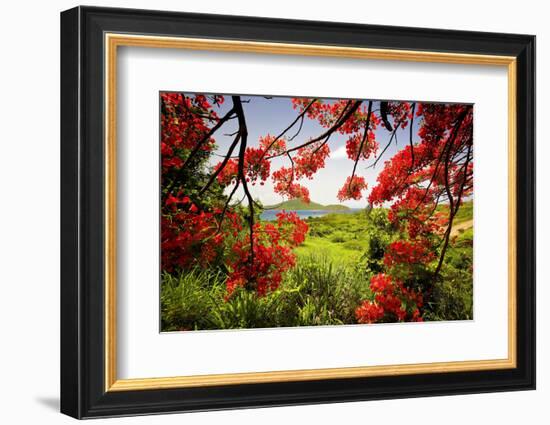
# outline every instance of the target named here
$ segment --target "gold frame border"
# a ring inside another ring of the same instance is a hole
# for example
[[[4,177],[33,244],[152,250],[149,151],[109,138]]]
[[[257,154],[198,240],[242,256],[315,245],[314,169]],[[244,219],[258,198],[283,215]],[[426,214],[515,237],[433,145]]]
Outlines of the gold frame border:
[[[517,367],[516,276],[516,225],[516,83],[516,58],[512,56],[501,56],[349,47],[208,39],[168,37],[106,33],[105,38],[105,168],[105,342],[105,391],[126,391],[259,383],[399,375],[508,369]],[[508,358],[504,359],[353,367],[261,372],[184,376],[160,378],[117,379],[116,366],[116,202],[116,144],[117,52],[119,46],[240,52],[255,53],[334,57],[361,59],[460,64],[506,66],[508,74],[508,277]]]

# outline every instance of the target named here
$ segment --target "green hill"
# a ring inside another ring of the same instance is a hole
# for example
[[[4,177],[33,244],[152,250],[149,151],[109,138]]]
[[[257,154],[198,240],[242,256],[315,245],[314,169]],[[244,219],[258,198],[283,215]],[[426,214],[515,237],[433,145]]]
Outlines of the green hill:
[[[464,203],[460,207],[454,219],[453,224],[454,225],[468,221],[473,221],[473,200],[464,201]],[[442,204],[437,207],[437,211],[445,211],[448,215],[448,204]]]
[[[310,203],[306,203],[299,199],[292,199],[294,200],[289,200],[276,205],[265,206],[266,209],[282,209],[291,211],[296,210],[325,210],[334,211],[349,210],[348,206],[336,204],[332,205],[324,205],[311,201]]]

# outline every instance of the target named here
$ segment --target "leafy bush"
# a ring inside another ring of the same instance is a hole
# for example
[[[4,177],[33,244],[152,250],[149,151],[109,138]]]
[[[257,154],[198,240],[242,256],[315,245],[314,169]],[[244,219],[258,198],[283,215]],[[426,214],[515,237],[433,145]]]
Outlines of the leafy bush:
[[[349,235],[346,233],[341,231],[337,231],[333,233],[332,234],[329,239],[331,242],[338,243],[342,243],[347,241]]]
[[[473,288],[471,272],[458,269],[452,267],[448,267],[443,269],[440,280],[433,286],[433,297],[429,307],[424,314],[424,320],[469,320],[473,319]]]
[[[310,229],[308,235],[311,237],[324,237],[330,235],[334,232],[334,228],[330,227],[330,226],[318,221],[312,221],[315,219],[310,219],[312,220],[308,222],[311,224]]]
[[[440,277],[434,284],[430,304],[426,310],[425,317],[426,320],[468,320],[473,319],[473,257],[472,253],[473,239],[473,229],[466,230],[452,241],[451,245],[447,252]]]

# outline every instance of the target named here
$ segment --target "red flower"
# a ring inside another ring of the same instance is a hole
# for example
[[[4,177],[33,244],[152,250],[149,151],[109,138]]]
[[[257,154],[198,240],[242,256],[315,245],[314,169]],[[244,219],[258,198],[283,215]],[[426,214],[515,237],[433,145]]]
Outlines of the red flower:
[[[390,268],[398,264],[427,264],[435,258],[435,252],[430,249],[427,241],[423,240],[416,241],[401,240],[390,243],[384,256],[384,264]]]
[[[345,183],[338,193],[338,200],[342,201],[350,199],[359,200],[362,198],[361,192],[367,188],[367,184],[364,178],[360,176],[353,176],[353,179],[350,177],[347,178]]]
[[[274,191],[291,199],[300,199],[306,203],[310,202],[309,190],[303,186],[294,181],[293,169],[282,167],[271,175],[274,183]]]
[[[393,279],[388,275],[382,273],[374,276],[371,279],[370,287],[374,295],[374,301],[366,300],[356,309],[355,314],[359,323],[372,323],[384,321],[422,321],[419,309],[422,305],[422,298],[421,294],[405,288],[402,282]]]
[[[358,322],[366,324],[374,323],[380,320],[384,315],[384,309],[377,304],[370,301],[365,301],[356,309],[355,314]]]

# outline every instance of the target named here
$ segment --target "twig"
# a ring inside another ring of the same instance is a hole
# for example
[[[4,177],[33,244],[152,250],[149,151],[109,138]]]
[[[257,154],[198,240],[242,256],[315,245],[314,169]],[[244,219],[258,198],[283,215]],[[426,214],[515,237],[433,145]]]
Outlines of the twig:
[[[410,129],[409,140],[411,152],[411,167],[409,168],[413,169],[415,160],[414,159],[414,154],[413,135],[413,131],[414,115],[415,111],[416,103],[413,102],[412,107],[410,125]]]
[[[287,150],[281,153],[269,156],[267,159],[271,159],[285,155],[289,152],[292,152],[308,146],[312,144],[322,140],[336,131],[344,124],[359,107],[362,101],[356,101],[347,111],[335,124],[322,134],[300,145]]]
[[[372,110],[372,101],[369,101],[368,108],[367,117],[365,125],[365,129],[354,164],[351,176],[348,187],[348,192],[351,193],[351,187],[354,176],[355,176],[356,168],[362,152],[364,144],[368,137],[368,133],[369,129]]]

